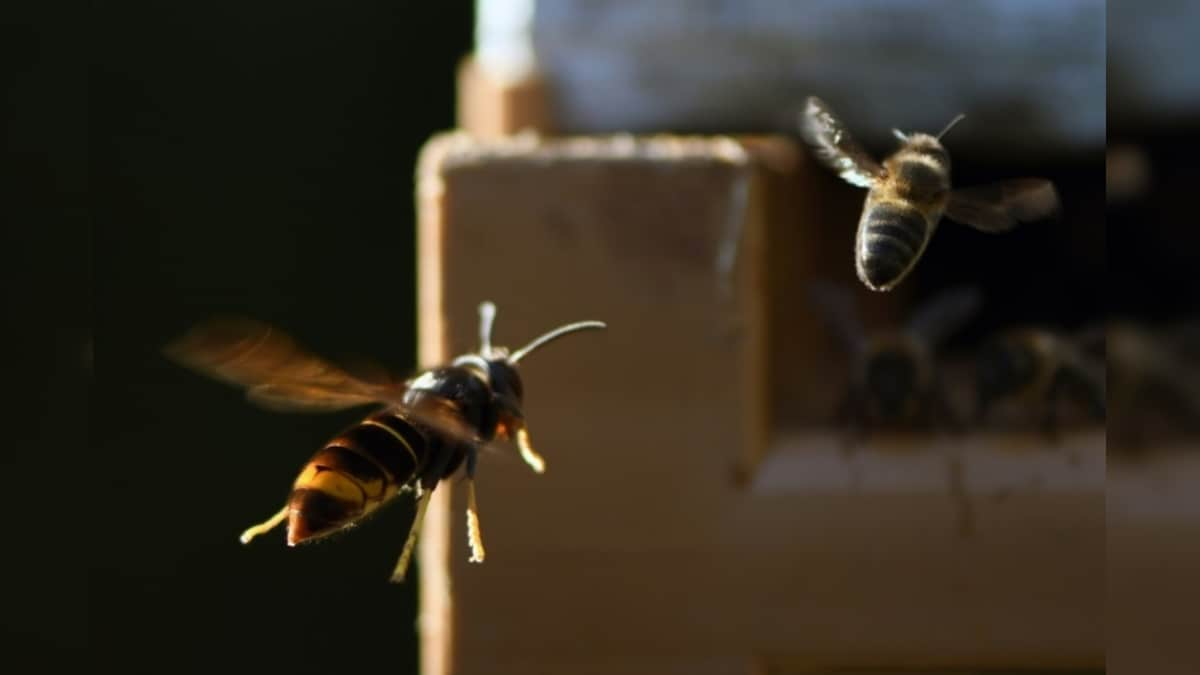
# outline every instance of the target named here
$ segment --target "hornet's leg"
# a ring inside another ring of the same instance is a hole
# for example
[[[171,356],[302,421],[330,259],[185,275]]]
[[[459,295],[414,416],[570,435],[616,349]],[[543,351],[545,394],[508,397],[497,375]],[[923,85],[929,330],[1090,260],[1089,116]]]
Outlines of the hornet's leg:
[[[470,562],[482,563],[485,558],[485,552],[480,531],[474,476],[477,457],[477,451],[473,448],[468,452],[467,460],[468,499],[467,512],[468,543],[471,550]]]
[[[404,581],[411,558],[433,489],[421,491],[417,501],[417,511],[403,550],[390,579],[394,583],[400,583]]]
[[[518,404],[508,398],[502,398],[497,401],[501,411],[500,418],[504,431],[504,435],[512,439],[517,445],[520,455],[527,465],[539,474],[544,473],[546,464],[544,458],[533,449],[523,415]]]
[[[289,508],[286,504],[281,510],[264,522],[255,525],[245,530],[239,537],[241,543],[246,544],[254,538],[269,531],[277,526],[288,517]]]
[[[536,473],[541,474],[545,471],[545,459],[533,449],[529,438],[529,434],[525,426],[522,422],[516,429],[515,438],[521,457]]]

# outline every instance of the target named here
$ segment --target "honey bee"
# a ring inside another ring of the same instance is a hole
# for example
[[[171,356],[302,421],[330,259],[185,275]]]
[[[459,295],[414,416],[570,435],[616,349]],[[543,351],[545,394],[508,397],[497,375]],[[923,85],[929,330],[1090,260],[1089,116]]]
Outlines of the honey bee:
[[[985,342],[978,351],[976,361],[976,422],[984,422],[994,405],[1003,404],[1041,413],[1041,430],[1054,441],[1058,439],[1058,404],[1060,397],[1069,396],[1082,403],[1088,416],[1101,423],[1106,416],[1105,379],[1101,367],[1088,358],[1081,346],[1086,334],[1074,339],[1043,328],[1025,326],[1007,330]]]
[[[1108,448],[1130,455],[1147,451],[1148,442],[1192,438],[1200,429],[1200,363],[1195,352],[1200,343],[1200,326],[1193,320],[1153,326],[1123,318],[1107,322],[1108,401],[1111,413],[1106,425]]]
[[[1009,231],[1020,223],[1036,220],[1057,212],[1059,205],[1058,193],[1050,181],[1038,178],[1022,178],[951,190],[951,160],[940,139],[965,116],[956,116],[935,136],[918,132],[908,133],[892,130],[902,146],[880,164],[859,145],[842,122],[820,98],[809,97],[801,121],[801,135],[819,161],[852,185],[869,189],[858,225],[854,252],[857,276],[871,291],[890,291],[909,275],[924,252],[943,216],[987,233]]]
[[[303,349],[295,340],[267,324],[246,318],[219,318],[203,323],[165,347],[165,355],[183,366],[229,384],[245,388],[248,400],[267,409],[282,412],[329,412],[370,404],[384,406],[336,435],[310,458],[295,480],[285,506],[267,520],[244,531],[239,539],[243,544],[287,521],[287,546],[320,539],[358,523],[402,492],[414,492],[418,510],[390,581],[401,582],[404,578],[432,491],[464,464],[468,490],[467,523],[472,562],[483,562],[485,555],[479,524],[474,481],[478,454],[497,439],[514,440],[522,458],[537,474],[545,470],[545,460],[532,448],[522,408],[523,386],[516,365],[531,352],[562,336],[583,330],[606,328],[602,321],[584,321],[564,325],[541,336],[514,352],[490,344],[496,310],[493,302],[479,305],[481,349],[399,381],[385,374],[381,377],[359,377]]]
[[[982,305],[982,294],[974,287],[960,287],[941,292],[917,307],[902,327],[867,333],[857,313],[852,294],[847,288],[814,282],[809,288],[812,301],[827,318],[832,328],[851,355],[850,385],[839,407],[838,417],[848,426],[852,438],[874,426],[930,428],[940,421],[952,427],[959,426],[953,410],[948,406],[943,385],[936,368],[935,355],[944,342],[976,314]]]

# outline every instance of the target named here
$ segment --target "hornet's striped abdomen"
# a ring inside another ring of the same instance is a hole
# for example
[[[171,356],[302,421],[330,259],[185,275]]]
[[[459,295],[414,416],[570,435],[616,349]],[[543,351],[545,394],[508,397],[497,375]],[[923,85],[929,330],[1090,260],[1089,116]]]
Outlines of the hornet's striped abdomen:
[[[350,427],[331,440],[308,461],[295,482],[288,503],[288,544],[292,545],[331,533],[366,516],[391,498],[424,467],[429,456],[430,441],[394,408],[376,413]]]

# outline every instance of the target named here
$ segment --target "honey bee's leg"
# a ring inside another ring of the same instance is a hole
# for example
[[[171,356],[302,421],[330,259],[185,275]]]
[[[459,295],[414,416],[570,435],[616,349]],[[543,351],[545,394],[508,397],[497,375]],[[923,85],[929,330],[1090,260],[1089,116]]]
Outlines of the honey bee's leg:
[[[841,452],[849,467],[851,486],[856,489],[862,484],[862,477],[860,469],[854,461],[854,455],[859,445],[867,434],[867,417],[863,408],[861,392],[854,388],[850,388],[838,407],[836,416],[842,433],[841,446]]]
[[[531,444],[526,426],[521,422],[517,428],[515,434],[515,440],[522,458],[536,473],[541,474],[545,472],[545,461],[543,457],[534,450]]]
[[[289,508],[286,504],[281,510],[264,522],[255,525],[247,529],[240,535],[239,539],[241,543],[246,544],[254,538],[269,531],[277,526],[288,517]]]
[[[1061,389],[1060,379],[1056,378],[1055,382],[1049,389],[1042,402],[1041,430],[1051,444],[1058,445],[1062,442],[1059,428],[1058,411],[1059,394]]]
[[[988,415],[991,405],[991,401],[990,397],[980,392],[977,392],[972,417],[971,424],[976,428],[982,427],[987,421]]]
[[[931,416],[942,421],[950,431],[956,434],[963,434],[966,430],[966,425],[958,413],[950,403],[944,383],[939,381],[935,384],[932,392],[930,404],[932,408]]]
[[[468,498],[467,513],[468,544],[471,550],[470,562],[482,563],[485,558],[485,552],[480,531],[474,476],[477,457],[477,452],[473,449],[468,453],[467,460]]]
[[[1080,395],[1083,397],[1089,413],[1094,421],[1101,422],[1106,421],[1107,400],[1106,393],[1098,384],[1090,380],[1084,375],[1079,375],[1078,380],[1078,386],[1080,390]]]
[[[396,584],[404,581],[411,558],[433,490],[426,490],[420,494],[417,503],[417,511],[403,550],[391,576],[391,581]]]
[[[962,454],[962,447],[956,443],[952,443],[946,449],[946,453],[949,490],[952,501],[956,509],[958,535],[965,537],[970,536],[974,531],[975,522],[973,506],[965,485],[964,465]]]
[[[861,392],[852,388],[846,394],[837,408],[836,419],[843,435],[842,444],[842,450],[844,454],[849,455],[855,450],[857,446],[868,433],[868,426],[865,412],[861,403],[862,399]]]

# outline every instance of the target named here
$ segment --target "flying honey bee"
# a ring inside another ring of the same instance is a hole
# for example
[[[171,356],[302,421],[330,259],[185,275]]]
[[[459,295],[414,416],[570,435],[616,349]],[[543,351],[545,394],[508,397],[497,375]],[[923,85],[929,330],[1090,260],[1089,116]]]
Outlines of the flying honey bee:
[[[286,521],[288,547],[318,539],[354,525],[403,492],[414,492],[418,510],[391,580],[400,583],[404,578],[432,491],[464,464],[468,489],[467,523],[472,562],[483,562],[485,555],[479,524],[474,479],[478,455],[496,439],[514,440],[522,458],[536,473],[544,472],[545,460],[532,448],[522,408],[523,384],[515,366],[530,353],[556,339],[581,330],[606,328],[601,321],[584,321],[564,325],[541,336],[514,352],[490,344],[496,306],[486,301],[480,305],[480,351],[459,356],[449,364],[427,369],[402,382],[390,377],[360,377],[308,352],[289,337],[268,324],[245,318],[222,318],[203,323],[167,346],[166,355],[186,367],[229,384],[245,388],[248,401],[278,412],[329,412],[370,404],[384,406],[335,436],[311,457],[295,480],[286,504],[267,520],[244,531],[239,539],[243,544]]]
[[[839,408],[839,416],[849,427],[852,436],[863,433],[873,426],[929,428],[940,421],[958,427],[953,410],[949,408],[935,362],[936,353],[946,340],[978,312],[982,304],[982,295],[974,287],[960,287],[941,292],[918,306],[903,326],[867,333],[857,313],[852,293],[848,288],[816,282],[810,286],[810,297],[851,355],[850,385]]]
[[[1022,178],[951,190],[950,158],[940,139],[965,116],[956,116],[935,137],[921,132],[908,133],[892,130],[902,146],[880,164],[859,145],[840,120],[821,99],[809,97],[801,121],[801,135],[818,160],[853,185],[869,189],[857,229],[855,248],[856,271],[860,280],[872,291],[890,291],[910,273],[924,252],[943,216],[985,232],[996,233],[1010,230],[1020,224],[1052,215],[1060,207],[1057,193],[1051,181],[1038,178]]]
[[[1070,397],[1082,403],[1088,415],[1097,422],[1103,422],[1106,414],[1105,378],[1101,365],[1088,358],[1081,345],[1087,335],[1082,335],[1075,339],[1046,329],[1026,326],[1010,329],[986,341],[979,349],[976,360],[976,422],[984,421],[993,407],[999,404],[1010,405],[1040,414],[1042,431],[1053,440],[1058,438],[1058,403],[1061,397]]]

